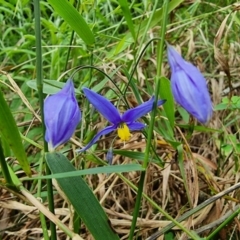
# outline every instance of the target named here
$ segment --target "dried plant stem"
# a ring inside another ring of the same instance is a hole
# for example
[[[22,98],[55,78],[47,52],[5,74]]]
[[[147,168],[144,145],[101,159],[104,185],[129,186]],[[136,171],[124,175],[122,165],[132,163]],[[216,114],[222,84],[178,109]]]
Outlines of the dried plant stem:
[[[52,213],[39,201],[29,192],[22,186],[20,186],[20,190],[23,195],[43,214],[55,224],[62,230],[70,237],[73,239],[79,240],[83,240],[80,236],[74,233],[64,224]]]
[[[196,207],[185,213],[183,215],[176,219],[179,222],[183,221],[194,214],[207,206],[212,203],[219,199],[225,195],[239,188],[240,188],[240,183],[238,183],[221,192],[212,197],[200,204]],[[158,238],[158,237],[162,235],[166,232],[173,228],[176,225],[173,221],[172,223],[168,225],[159,231],[155,233],[150,237],[146,240],[154,240]]]

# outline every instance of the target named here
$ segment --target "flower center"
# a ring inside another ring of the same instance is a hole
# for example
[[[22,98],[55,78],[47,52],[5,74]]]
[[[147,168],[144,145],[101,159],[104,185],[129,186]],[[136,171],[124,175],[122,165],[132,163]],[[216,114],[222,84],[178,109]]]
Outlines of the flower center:
[[[125,123],[121,123],[123,124],[120,124],[117,130],[118,135],[121,140],[123,141],[127,141],[129,140],[131,135],[128,127]]]

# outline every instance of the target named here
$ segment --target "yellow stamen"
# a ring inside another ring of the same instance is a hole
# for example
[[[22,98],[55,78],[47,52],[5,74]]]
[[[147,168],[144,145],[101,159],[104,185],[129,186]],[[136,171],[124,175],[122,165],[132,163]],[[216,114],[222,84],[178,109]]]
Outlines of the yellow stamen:
[[[128,127],[124,122],[123,124],[119,125],[118,129],[117,130],[118,135],[121,140],[123,141],[127,141],[129,140],[131,135]]]

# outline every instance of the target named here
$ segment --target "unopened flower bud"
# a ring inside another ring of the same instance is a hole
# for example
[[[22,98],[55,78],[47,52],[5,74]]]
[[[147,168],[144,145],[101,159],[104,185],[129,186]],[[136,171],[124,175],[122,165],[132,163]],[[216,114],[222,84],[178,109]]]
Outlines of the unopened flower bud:
[[[73,83],[71,79],[69,79],[61,91],[47,98],[44,103],[44,118],[46,129],[45,139],[48,143],[50,148],[53,149],[69,140],[73,134],[81,118],[81,113],[75,96]]]
[[[209,92],[207,86],[206,81],[204,77],[198,69],[198,68],[183,59],[181,56],[172,46],[168,45],[167,53],[168,55],[168,61],[170,65],[172,73],[171,76],[171,84],[172,92],[176,102],[179,104],[187,111],[196,118],[199,122],[204,123],[208,122],[212,115],[212,104]]]

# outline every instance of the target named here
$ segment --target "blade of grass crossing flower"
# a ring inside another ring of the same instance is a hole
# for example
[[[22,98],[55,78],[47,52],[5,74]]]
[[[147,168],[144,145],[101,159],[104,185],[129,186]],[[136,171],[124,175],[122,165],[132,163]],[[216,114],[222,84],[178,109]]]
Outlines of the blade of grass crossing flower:
[[[31,171],[24,148],[22,142],[19,131],[16,124],[11,112],[5,100],[1,91],[0,92],[0,134],[3,139],[4,137],[4,141],[9,145],[13,152],[17,160],[26,174],[29,176],[31,175]]]
[[[93,45],[95,41],[94,36],[91,30],[83,18],[79,13],[68,1],[64,0],[48,0],[48,1],[58,13],[71,27],[87,45]]]
[[[161,83],[161,86],[159,90],[160,92],[160,97],[163,99],[167,99],[167,100],[163,106],[164,109],[166,113],[166,115],[170,123],[170,125],[172,128],[172,129],[174,128],[175,116],[174,105],[174,101],[171,89],[170,81],[166,78],[165,77],[161,77],[160,79]]]
[[[106,214],[95,196],[92,191],[84,180],[80,177],[73,177],[69,178],[57,179],[58,184],[67,197],[82,220],[88,229],[96,240],[109,240],[120,239],[113,230]],[[72,171],[76,171],[74,167],[65,156],[59,153],[46,153],[46,159],[47,163],[53,174],[58,173],[62,173]]]
[[[157,64],[157,82],[155,92],[156,99],[155,102],[155,109],[152,110],[150,124],[148,130],[147,144],[146,147],[144,160],[142,166],[146,169],[148,165],[151,145],[151,139],[153,135],[155,117],[157,108],[156,105],[158,99],[157,98],[159,91],[161,71],[162,59],[163,50],[164,38],[166,30],[166,21],[168,13],[168,7],[169,1],[165,0],[163,4],[162,11],[162,18],[161,33],[161,40],[158,45]],[[134,209],[132,222],[130,231],[129,235],[129,239],[133,239],[136,226],[137,218],[139,214],[142,195],[145,181],[145,173],[146,172],[142,171],[140,176],[140,180],[139,182],[137,195]],[[156,0],[154,7],[156,10],[156,6],[157,2]]]
[[[136,36],[134,26],[132,19],[132,17],[129,9],[129,5],[127,1],[128,0],[119,0],[119,3],[121,7],[123,14],[127,23],[129,29],[131,33],[134,40],[136,39]]]
[[[80,176],[84,175],[95,174],[104,174],[119,173],[135,171],[142,171],[144,170],[140,164],[128,164],[124,165],[108,165],[101,167],[89,168],[91,169],[76,170],[69,172],[66,171],[64,172],[54,174],[45,176],[41,176],[30,178],[24,178],[27,179],[49,179],[53,178],[57,179],[64,178]]]

